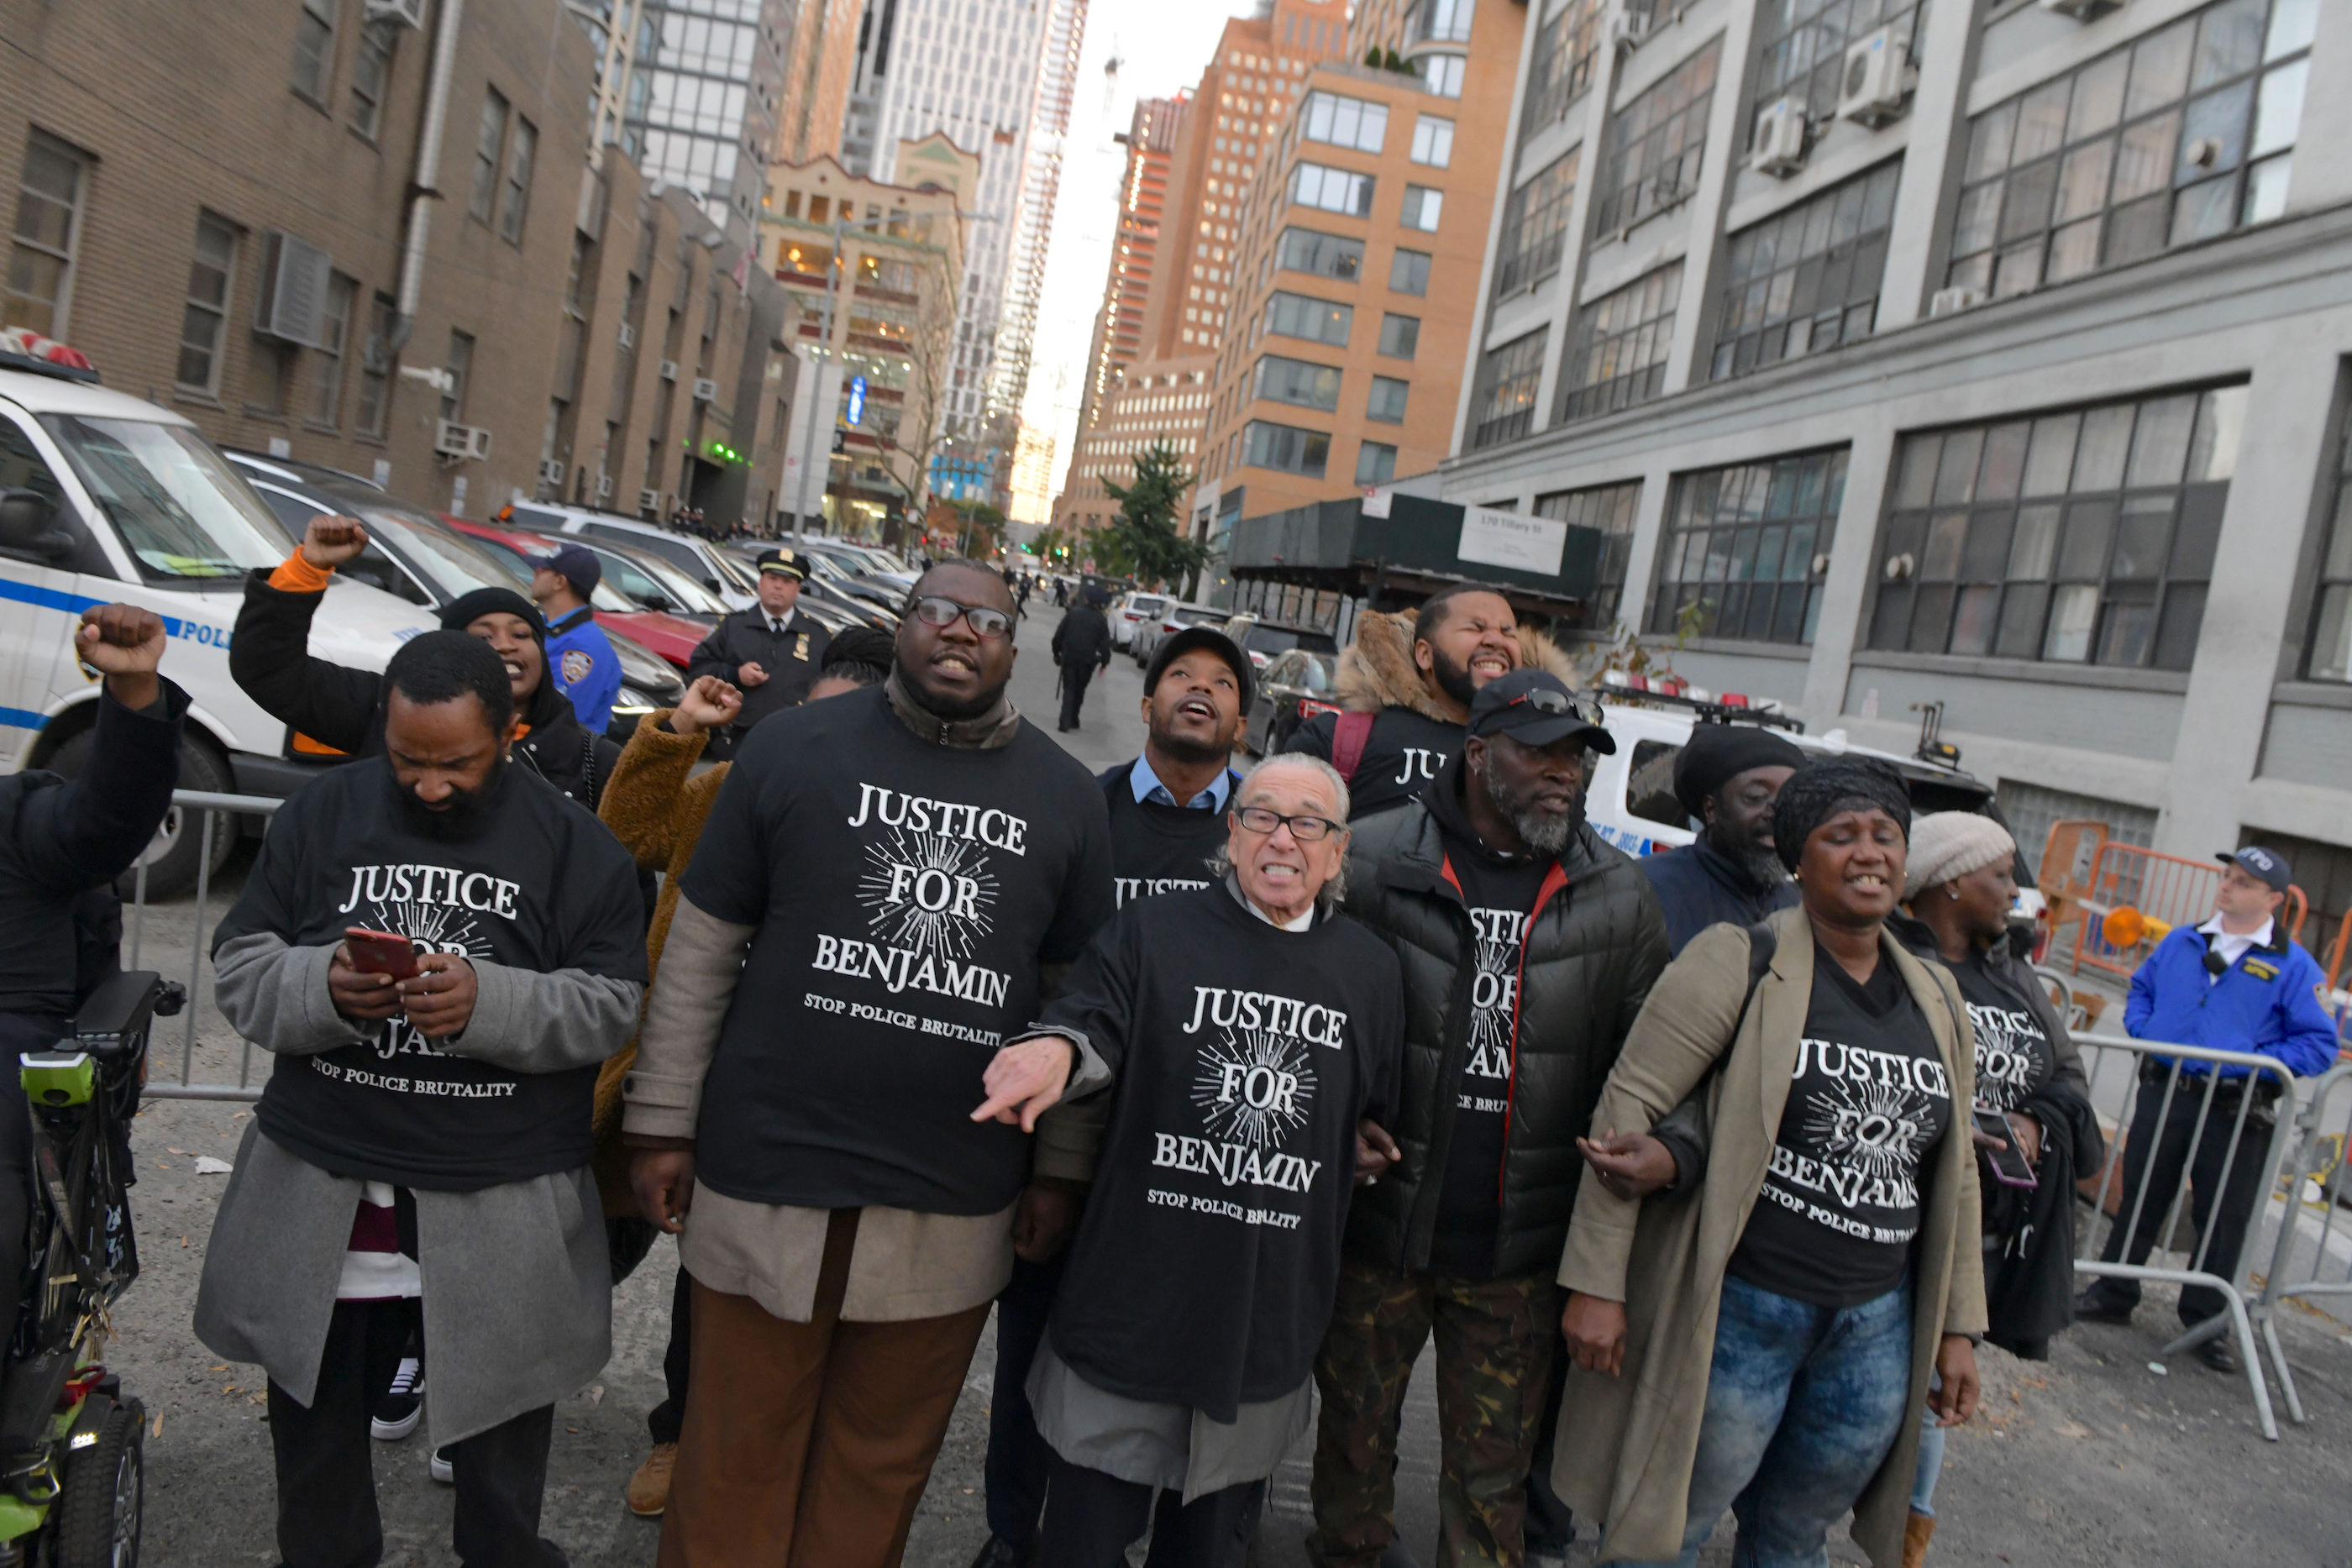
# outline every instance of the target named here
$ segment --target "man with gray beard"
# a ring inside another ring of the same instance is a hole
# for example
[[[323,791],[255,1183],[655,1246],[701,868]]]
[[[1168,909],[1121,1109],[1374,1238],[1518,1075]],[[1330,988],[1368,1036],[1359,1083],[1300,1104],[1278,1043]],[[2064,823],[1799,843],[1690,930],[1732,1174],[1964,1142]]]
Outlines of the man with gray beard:
[[[1440,1565],[1520,1562],[1527,1475],[1542,1424],[1558,1334],[1557,1271],[1579,1177],[1575,1143],[1651,986],[1668,960],[1664,920],[1648,881],[1583,820],[1589,755],[1616,748],[1595,707],[1546,671],[1522,668],[1488,682],[1470,703],[1462,751],[1414,802],[1355,824],[1349,856],[1349,913],[1391,946],[1403,967],[1406,1027],[1402,1090],[1391,1123],[1397,1163],[1357,1196],[1349,1218],[1337,1303],[1316,1364],[1322,1402],[1314,1470],[1312,1560],[1329,1568],[1372,1568],[1393,1545],[1395,1436],[1410,1368],[1434,1331],[1441,1421]]]

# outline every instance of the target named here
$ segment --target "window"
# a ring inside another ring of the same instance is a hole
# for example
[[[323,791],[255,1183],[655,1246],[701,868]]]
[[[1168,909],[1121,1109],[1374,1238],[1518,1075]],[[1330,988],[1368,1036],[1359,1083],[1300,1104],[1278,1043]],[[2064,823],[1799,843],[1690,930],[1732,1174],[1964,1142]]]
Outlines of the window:
[[[2001,298],[2144,257],[2281,214],[2318,9],[2317,0],[2222,0],[1977,117],[1972,121],[1946,284]]]
[[[1513,189],[1507,198],[1494,284],[1497,296],[1506,295],[1559,271],[1578,167],[1578,151],[1572,150],[1540,171],[1533,179]]]
[[[36,131],[28,137],[22,168],[5,293],[0,293],[0,325],[23,327],[52,338],[64,339],[68,331],[69,299],[86,191],[88,160],[79,152]]]
[[[1399,220],[1404,227],[1424,232],[1434,232],[1439,225],[1444,193],[1439,190],[1408,183]]]
[[[1300,133],[1305,140],[1332,144],[1372,153],[1382,151],[1388,115],[1386,105],[1317,90],[1308,94],[1301,109]]]
[[[175,379],[182,387],[208,393],[216,389],[237,242],[236,230],[226,221],[206,212],[199,216],[185,302]]]
[[[332,74],[334,52],[335,10],[339,0],[302,0],[297,18],[292,85],[297,92],[316,102],[324,103]]]
[[[1375,423],[1402,423],[1405,414],[1410,383],[1401,379],[1377,375],[1372,377],[1366,418]]]
[[[1348,343],[1353,314],[1351,306],[1277,291],[1269,297],[1264,319],[1265,332],[1321,342],[1343,349]]]
[[[1423,298],[1427,292],[1432,257],[1428,253],[1401,249],[1392,253],[1389,287],[1391,291]]]
[[[358,287],[353,278],[331,273],[322,307],[318,342],[311,359],[310,420],[317,424],[332,426],[339,421],[344,349]]]
[[[1730,235],[1711,378],[1724,379],[1859,339],[1873,329],[1900,167],[1899,159],[1817,194],[1771,218]]]
[[[1416,351],[1420,321],[1419,318],[1393,313],[1385,313],[1382,319],[1377,351],[1383,356],[1411,360]]]
[[[1407,41],[1411,44],[1432,42],[1469,42],[1475,0],[1416,0],[1407,22]]]
[[[1539,29],[1522,122],[1523,136],[1555,122],[1563,117],[1568,107],[1591,87],[1601,43],[1606,0],[1570,0],[1562,11]]]
[[[1473,451],[1519,438],[1528,434],[1531,427],[1549,333],[1548,326],[1489,350],[1482,354],[1473,391],[1470,443]]]
[[[1270,355],[1257,361],[1253,398],[1279,402],[1327,412],[1337,412],[1340,387],[1340,371],[1336,368]]]
[[[470,362],[475,345],[473,335],[452,329],[445,366],[451,380],[450,390],[443,393],[440,402],[440,417],[445,420],[462,423],[469,381]]]
[[[1758,111],[1785,97],[1795,97],[1815,122],[1833,117],[1843,93],[1845,52],[1850,45],[1884,27],[1892,28],[1896,48],[1906,48],[1914,36],[1918,7],[1910,0],[1778,0],[1759,13],[1756,26],[1759,68],[1753,103]]]
[[[509,108],[507,100],[493,88],[486,90],[478,132],[478,141],[469,207],[471,215],[486,223],[490,220],[497,193]]]
[[[2307,678],[2316,681],[2352,682],[2352,426],[2348,426],[2339,456],[2338,474],[2326,551],[2321,563],[2319,594],[2306,666]]]
[[[1882,572],[1869,643],[1873,648],[2187,670],[2194,653],[2247,395],[2239,386],[2147,398],[1904,438],[1879,558]]]
[[[1388,483],[1394,478],[1398,448],[1394,444],[1366,441],[1360,443],[1354,481],[1357,485],[1380,485]]]
[[[1820,602],[1821,583],[1841,503],[1849,453],[1843,448],[1680,475],[1673,484],[1660,552],[1659,580],[1648,618],[1651,634],[1674,634],[1685,616],[1697,634],[1795,644],[1811,643]]]
[[[359,397],[355,422],[360,434],[380,438],[386,429],[392,370],[391,339],[396,326],[396,303],[392,297],[380,293],[373,296],[371,307],[368,336],[362,347]]]
[[[518,117],[509,148],[499,216],[500,235],[510,243],[520,244],[535,152],[536,129],[530,121]]]
[[[1441,168],[1449,167],[1455,123],[1450,119],[1423,114],[1417,118],[1411,155],[1412,162]]]
[[[1327,434],[1254,420],[1244,429],[1242,460],[1245,465],[1278,470],[1318,479],[1324,476],[1330,439]]]
[[[1560,420],[1564,423],[1612,412],[1654,399],[1663,389],[1683,270],[1680,261],[1655,270],[1579,309],[1563,373]]]
[[[399,33],[399,24],[379,21],[362,26],[350,90],[349,120],[353,129],[371,141],[376,138],[381,121],[382,107]]]
[[[1462,95],[1466,69],[1466,59],[1463,56],[1452,54],[1433,54],[1420,57],[1412,62],[1414,70],[1422,78],[1425,88],[1435,95],[1458,99]]]
[[[1692,56],[1617,112],[1610,123],[1607,152],[1601,170],[1595,228],[1602,234],[1627,229],[1693,193],[1698,177],[1720,41]]]
[[[1280,267],[1345,280],[1354,280],[1360,272],[1364,253],[1363,241],[1294,227],[1284,230],[1277,249]]]
[[[1369,216],[1375,183],[1372,175],[1302,162],[1294,168],[1289,199],[1297,204],[1354,216]]]
[[[1601,530],[1604,537],[1597,567],[1595,590],[1591,600],[1580,605],[1570,623],[1583,630],[1606,630],[1618,620],[1628,566],[1633,533],[1642,489],[1638,481],[1538,496],[1533,515]]]

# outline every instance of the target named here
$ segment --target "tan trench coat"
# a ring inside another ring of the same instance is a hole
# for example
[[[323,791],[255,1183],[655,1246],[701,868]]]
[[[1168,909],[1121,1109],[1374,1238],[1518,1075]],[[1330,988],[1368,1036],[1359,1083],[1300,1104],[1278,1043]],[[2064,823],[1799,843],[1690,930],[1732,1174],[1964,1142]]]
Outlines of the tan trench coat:
[[[1728,1058],[1706,1097],[1713,1132],[1706,1178],[1697,1193],[1625,1203],[1595,1179],[1582,1182],[1558,1280],[1569,1289],[1627,1303],[1628,1337],[1623,1373],[1616,1376],[1570,1371],[1557,1437],[1554,1487],[1579,1511],[1604,1521],[1604,1559],[1673,1559],[1680,1552],[1726,1266],[1760,1190],[1786,1101],[1809,1003],[1816,945],[1802,908],[1770,916],[1779,946],[1733,1039],[1748,985],[1748,936],[1742,927],[1717,925],[1695,938],[1654,986],[1607,1084],[1593,1120],[1595,1133],[1644,1131],[1685,1097],[1727,1048]],[[1986,1325],[1977,1169],[1966,1118],[1973,1095],[1973,1050],[1964,1007],[1948,973],[1914,958],[1889,936],[1882,937],[1882,961],[1895,964],[1927,1019],[1953,1083],[1954,1121],[1927,1173],[1916,1260],[1910,1408],[1923,1408],[1942,1334],[1981,1334]],[[1852,1536],[1880,1568],[1898,1565],[1921,1427],[1916,1418],[1903,1422],[1896,1444],[1858,1503]]]

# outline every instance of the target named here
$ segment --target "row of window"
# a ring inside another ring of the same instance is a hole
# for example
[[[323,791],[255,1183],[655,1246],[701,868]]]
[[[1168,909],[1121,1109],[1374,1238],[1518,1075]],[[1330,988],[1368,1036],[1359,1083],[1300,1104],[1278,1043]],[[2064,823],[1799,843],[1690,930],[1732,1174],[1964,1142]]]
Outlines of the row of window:
[[[1254,419],[1238,434],[1239,464],[1319,480],[1326,476],[1332,438],[1328,433]],[[1393,479],[1398,448],[1392,444],[1360,441],[1353,482],[1360,485],[1384,485]]]
[[[1269,334],[1292,337],[1344,350],[1351,334],[1354,306],[1277,290],[1269,297],[1259,324],[1259,337]],[[1376,350],[1383,356],[1409,360],[1414,357],[1418,344],[1421,319],[1394,312],[1383,312]]]
[[[1383,150],[1389,112],[1387,105],[1321,90],[1307,93],[1299,111],[1301,138],[1376,155]],[[1410,160],[1418,164],[1444,168],[1450,164],[1454,122],[1451,119],[1421,113],[1416,119]]]
[[[1303,161],[1293,167],[1287,200],[1293,204],[1360,218],[1370,218],[1376,187],[1375,175]],[[1434,188],[1407,183],[1398,219],[1402,227],[1433,233],[1439,225],[1444,193]]]

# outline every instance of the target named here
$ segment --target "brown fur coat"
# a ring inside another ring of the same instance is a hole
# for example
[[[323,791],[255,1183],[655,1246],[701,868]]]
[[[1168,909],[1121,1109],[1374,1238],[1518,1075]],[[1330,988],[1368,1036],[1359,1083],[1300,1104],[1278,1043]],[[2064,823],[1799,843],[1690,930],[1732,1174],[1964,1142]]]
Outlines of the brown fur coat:
[[[1334,684],[1345,710],[1374,713],[1386,706],[1402,706],[1440,722],[1453,722],[1433,696],[1412,657],[1413,614],[1405,612],[1365,612],[1358,621],[1353,642],[1339,654]],[[1521,667],[1545,669],[1574,690],[1579,685],[1572,662],[1548,636],[1524,627],[1517,632]]]

